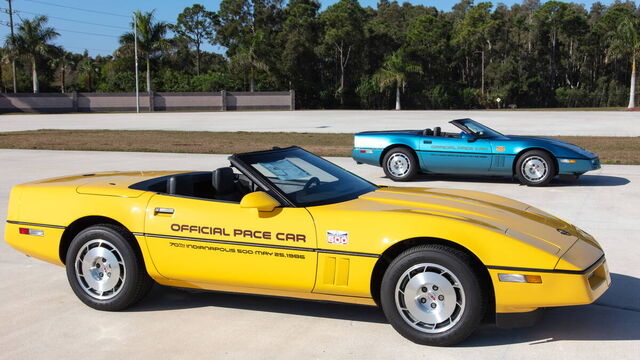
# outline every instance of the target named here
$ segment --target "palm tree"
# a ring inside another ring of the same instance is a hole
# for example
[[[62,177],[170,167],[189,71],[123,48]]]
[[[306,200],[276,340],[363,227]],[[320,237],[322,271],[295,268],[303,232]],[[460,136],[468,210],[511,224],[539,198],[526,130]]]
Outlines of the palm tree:
[[[72,56],[72,53],[65,51],[61,48],[61,52],[54,60],[55,67],[60,70],[60,74],[61,90],[62,93],[66,93],[66,83],[67,75],[68,71],[73,69],[74,64],[74,60]]]
[[[137,25],[137,35],[138,49],[145,58],[146,62],[146,88],[147,92],[152,92],[150,59],[154,56],[169,48],[170,44],[166,37],[167,32],[169,25],[165,22],[161,21],[155,22],[154,15],[154,11],[143,13],[137,10],[134,14],[135,22],[132,27]],[[132,49],[135,41],[134,32],[127,32],[120,37],[120,42],[122,46]]]
[[[59,35],[54,28],[45,26],[48,20],[47,16],[37,16],[31,20],[25,19],[18,26],[16,34],[11,39],[11,35],[8,42],[13,41],[15,51],[17,55],[26,57],[31,60],[32,73],[33,93],[39,93],[39,86],[37,70],[37,64],[40,59],[44,57],[48,57],[58,48],[48,43]]]
[[[85,52],[85,57],[79,63],[77,67],[78,73],[82,74],[87,77],[88,85],[88,91],[94,91],[94,81],[98,74],[99,69],[91,58]]]
[[[612,34],[610,34],[610,45],[607,52],[607,60],[609,57],[616,58],[631,58],[631,68],[630,91],[628,109],[635,108],[636,70],[638,57],[640,59],[640,38],[637,21],[630,16],[626,16],[623,20]]]
[[[373,75],[373,79],[379,86],[381,91],[388,87],[395,86],[396,92],[396,103],[395,110],[401,110],[400,95],[401,89],[404,91],[407,81],[409,73],[422,73],[421,67],[409,61],[406,57],[403,50],[400,49],[385,59],[382,68]]]
[[[262,41],[262,35],[259,33],[252,37],[250,46],[239,46],[234,55],[230,59],[230,66],[231,70],[237,73],[241,73],[249,77],[250,88],[250,92],[255,92],[255,79],[259,72],[269,73],[269,68],[267,64],[260,60],[255,51],[258,42]]]

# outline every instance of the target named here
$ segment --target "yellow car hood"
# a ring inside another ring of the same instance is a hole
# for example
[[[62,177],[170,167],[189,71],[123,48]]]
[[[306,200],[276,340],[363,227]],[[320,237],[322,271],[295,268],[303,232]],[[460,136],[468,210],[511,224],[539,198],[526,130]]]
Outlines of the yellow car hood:
[[[514,238],[537,243],[539,247],[559,256],[572,246],[579,239],[587,241],[600,248],[596,241],[587,234],[579,230],[574,226],[556,217],[529,205],[503,197],[487,193],[464,190],[425,188],[383,187],[376,191],[362,195],[358,199],[343,203],[344,206],[352,206],[361,210],[405,212],[430,216],[446,217],[463,221],[504,233]]]

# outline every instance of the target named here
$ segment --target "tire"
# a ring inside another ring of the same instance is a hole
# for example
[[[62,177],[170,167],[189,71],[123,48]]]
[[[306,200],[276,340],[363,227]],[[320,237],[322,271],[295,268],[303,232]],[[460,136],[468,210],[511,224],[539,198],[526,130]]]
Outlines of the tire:
[[[383,276],[380,298],[383,311],[390,324],[404,337],[418,344],[436,346],[447,346],[456,344],[464,340],[479,327],[488,305],[487,292],[483,291],[482,282],[474,269],[473,262],[469,255],[452,248],[440,245],[422,245],[407,250],[394,259]]]
[[[557,171],[554,158],[548,153],[544,151],[533,150],[525,153],[518,159],[515,170],[516,175],[521,183],[528,186],[543,186],[548,184],[556,174]]]
[[[418,172],[419,164],[414,152],[408,149],[400,147],[396,147],[389,150],[385,155],[383,159],[382,166],[386,176],[395,181],[410,181]]]
[[[66,270],[69,283],[76,296],[87,305],[97,310],[116,311],[124,309],[139,301],[147,294],[153,285],[153,281],[147,273],[142,259],[127,240],[132,235],[123,228],[108,224],[102,224],[87,228],[75,236],[71,243],[66,255]]]

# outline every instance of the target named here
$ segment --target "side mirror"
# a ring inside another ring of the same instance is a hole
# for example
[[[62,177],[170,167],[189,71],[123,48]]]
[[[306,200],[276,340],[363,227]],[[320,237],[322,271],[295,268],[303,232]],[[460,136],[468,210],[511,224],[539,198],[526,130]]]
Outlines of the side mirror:
[[[262,191],[257,191],[248,194],[244,196],[241,200],[240,204],[241,208],[254,208],[260,211],[266,212],[270,212],[281,205],[278,201],[266,193]]]

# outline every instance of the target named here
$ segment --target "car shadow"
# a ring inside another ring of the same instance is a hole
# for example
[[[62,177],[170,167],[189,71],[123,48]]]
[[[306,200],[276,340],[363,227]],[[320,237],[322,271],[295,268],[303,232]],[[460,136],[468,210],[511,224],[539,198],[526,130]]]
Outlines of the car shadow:
[[[460,175],[440,174],[418,174],[411,180],[405,183],[438,181],[457,182],[484,183],[512,183],[521,185],[515,178],[504,176]],[[598,187],[621,186],[629,184],[631,181],[623,177],[604,175],[583,175],[576,180],[569,180],[558,177],[554,178],[546,187],[557,187],[572,186],[577,187],[581,186],[588,187]]]
[[[464,347],[493,346],[520,343],[527,343],[534,345],[550,342],[563,341],[601,341],[640,340],[640,284],[640,279],[630,276],[615,273],[611,274],[612,282],[611,286],[605,294],[592,305],[562,307],[546,309],[540,322],[533,327],[507,330],[498,328],[492,325],[483,326],[468,340],[457,346]]]
[[[550,186],[588,186],[586,187],[595,186],[603,187],[610,186],[621,186],[629,184],[631,181],[626,178],[622,177],[603,175],[582,175],[579,179],[575,180],[565,180],[561,178],[555,178],[550,184]]]
[[[158,311],[206,307],[218,307],[308,316],[376,323],[387,323],[386,318],[379,308],[371,306],[278,297],[257,295],[177,288],[156,285],[145,299],[125,311],[137,312]]]
[[[533,327],[517,329],[500,329],[493,325],[484,325],[467,340],[457,347],[476,347],[505,345],[519,343],[529,343],[533,345],[549,342],[568,340],[589,341],[640,340],[640,279],[622,274],[611,274],[612,285],[602,298],[590,305],[553,308],[545,311],[540,322]],[[377,307],[274,297],[195,290],[156,286],[145,300],[125,311],[138,312],[167,311],[171,310],[206,307],[216,307],[288,314],[375,323],[387,323],[383,312]]]

